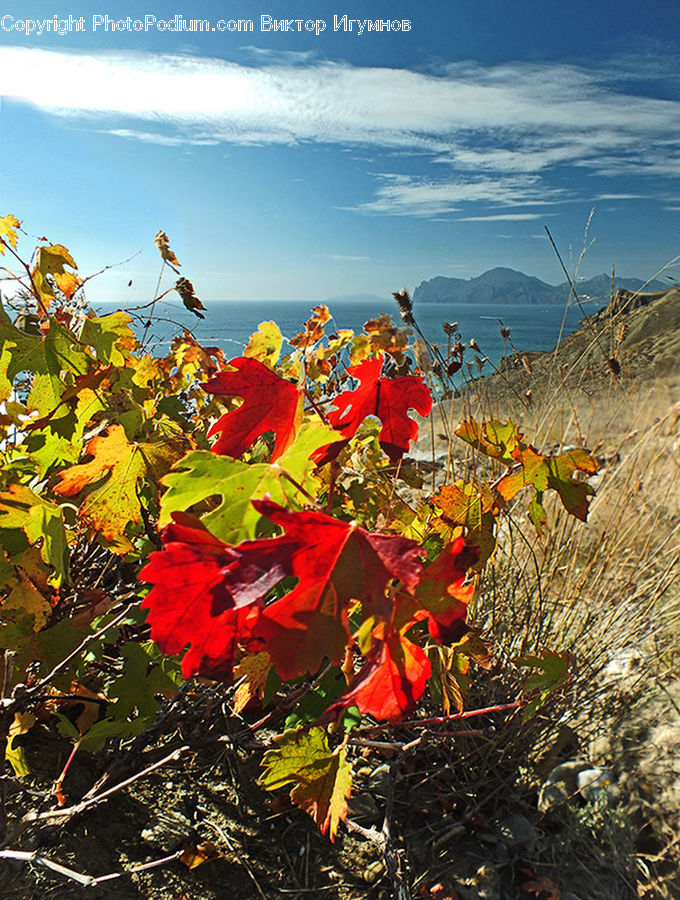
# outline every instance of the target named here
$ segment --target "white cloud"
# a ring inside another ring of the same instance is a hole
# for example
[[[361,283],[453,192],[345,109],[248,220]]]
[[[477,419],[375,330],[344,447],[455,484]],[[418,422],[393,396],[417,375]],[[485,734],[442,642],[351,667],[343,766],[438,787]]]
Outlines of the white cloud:
[[[359,208],[364,212],[416,216],[434,216],[460,211],[462,203],[482,202],[496,206],[532,205],[543,206],[565,199],[565,193],[557,189],[548,189],[537,176],[522,175],[509,177],[501,175],[495,179],[491,177],[452,181],[434,181],[416,177],[382,175],[383,184],[377,189],[375,199],[362,204]],[[541,216],[524,213],[521,218],[537,218]]]
[[[596,199],[609,201],[614,200],[622,200],[622,201],[634,199],[642,199],[644,195],[631,193],[602,193],[597,195]]]
[[[168,145],[327,143],[345,148],[359,145],[410,154],[421,174],[381,179],[374,198],[359,207],[365,212],[429,216],[448,215],[462,203],[483,202],[492,208],[512,204],[542,204],[567,199],[566,193],[547,189],[544,175],[558,167],[577,166],[599,175],[680,177],[680,101],[631,92],[630,86],[658,76],[658,65],[638,59],[633,80],[629,69],[611,66],[588,69],[574,65],[514,62],[488,68],[474,63],[454,63],[436,74],[323,61],[310,54],[273,53],[249,48],[252,67],[200,56],[133,53],[72,53],[22,47],[1,47],[2,95],[22,99],[48,112],[129,139]],[[424,177],[432,161],[442,166],[440,178]],[[664,85],[668,96],[679,74],[671,70]],[[600,199],[624,199],[623,195],[603,194]]]
[[[206,138],[198,139],[187,136],[172,136],[159,133],[154,133],[130,129],[119,128],[117,129],[109,129],[103,130],[103,133],[148,143],[156,144],[164,146],[213,146],[219,143],[217,139]]]
[[[513,214],[509,213],[507,214],[502,214],[479,216],[471,216],[458,219],[458,221],[471,222],[500,221],[526,221],[530,220],[541,219],[550,214],[542,213],[521,213]]]

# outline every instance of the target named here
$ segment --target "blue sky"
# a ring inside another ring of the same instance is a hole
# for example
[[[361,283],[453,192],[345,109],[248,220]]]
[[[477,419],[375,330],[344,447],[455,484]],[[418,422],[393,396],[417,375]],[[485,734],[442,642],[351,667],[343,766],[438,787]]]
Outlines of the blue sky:
[[[584,229],[594,207],[580,273],[587,278],[616,266],[618,274],[649,277],[680,253],[680,6],[676,0],[535,2],[527,0],[451,0],[442,3],[364,2],[191,3],[135,2],[94,9],[91,2],[10,2],[0,15],[0,212],[17,214],[28,233],[68,245],[85,274],[136,255],[91,283],[90,299],[140,303],[152,295],[160,264],[152,237],[163,228],[200,297],[210,299],[289,298],[312,299],[357,292],[386,294],[436,275],[470,277],[504,264],[557,284],[562,275],[543,231],[546,224],[572,268],[584,245]],[[92,16],[107,14],[113,19],[208,19],[212,32],[94,29]],[[334,17],[410,21],[408,31],[334,30]],[[25,34],[24,20],[50,20],[84,16],[84,30]],[[261,30],[261,17],[326,21],[324,32]],[[217,31],[218,20],[253,19],[253,32]],[[677,263],[667,273],[680,278]]]

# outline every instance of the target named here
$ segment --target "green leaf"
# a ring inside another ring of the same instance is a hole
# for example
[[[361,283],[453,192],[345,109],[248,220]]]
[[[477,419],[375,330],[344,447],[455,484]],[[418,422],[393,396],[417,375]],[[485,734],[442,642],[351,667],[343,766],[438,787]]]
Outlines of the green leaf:
[[[206,451],[192,451],[177,463],[171,472],[161,480],[167,489],[161,500],[160,527],[167,526],[174,511],[185,511],[215,496],[222,498],[218,508],[202,516],[202,521],[211,532],[224,541],[234,543],[254,537],[260,515],[251,504],[252,499],[261,499],[268,493],[272,501],[285,505],[300,495],[297,488],[285,477],[285,472],[309,491],[318,483],[315,473],[316,469],[309,457],[314,450],[328,443],[335,432],[319,423],[306,423],[301,427],[295,442],[275,464],[262,463],[250,464]]]
[[[133,320],[129,315],[120,310],[103,317],[92,316],[85,319],[80,336],[81,341],[93,348],[98,359],[104,364],[112,363],[117,366],[123,366],[127,357],[136,344],[134,333],[128,324]]]
[[[330,668],[320,680],[313,690],[309,691],[285,720],[285,728],[287,729],[314,722],[343,692],[348,687],[340,666],[335,666]]]
[[[330,750],[326,733],[322,727],[308,729],[300,728],[286,731],[282,736],[274,738],[275,748],[266,752],[262,764],[265,770],[258,782],[268,790],[276,790],[292,783],[294,786],[290,794],[292,802],[309,814],[324,834],[328,832],[332,841],[335,837],[339,823],[347,817],[347,799],[351,791],[352,775],[344,747]]]
[[[35,336],[26,334],[14,326],[4,309],[0,305],[0,334],[1,362],[0,395],[7,397],[8,385],[10,392],[15,378],[21,372],[29,371],[35,375],[27,403],[28,411],[36,410],[44,417],[58,406],[65,388],[62,372],[82,374],[87,370],[89,363],[87,355],[72,333],[52,319],[46,336]],[[62,418],[70,413],[66,407],[56,418]]]
[[[109,708],[112,720],[125,720],[130,727],[128,734],[140,734],[156,713],[160,705],[159,696],[170,696],[176,692],[177,684],[171,674],[174,667],[176,676],[180,671],[180,663],[175,659],[163,659],[159,663],[153,660],[160,653],[152,642],[139,643],[129,642],[121,650],[125,661],[122,672],[107,689],[107,697],[115,701]]]
[[[61,508],[37,495],[25,485],[11,484],[8,492],[0,494],[0,529],[21,529],[33,545],[41,541],[41,555],[44,562],[51,566],[54,572],[49,581],[53,584],[58,585],[68,578],[69,555],[65,528]]]

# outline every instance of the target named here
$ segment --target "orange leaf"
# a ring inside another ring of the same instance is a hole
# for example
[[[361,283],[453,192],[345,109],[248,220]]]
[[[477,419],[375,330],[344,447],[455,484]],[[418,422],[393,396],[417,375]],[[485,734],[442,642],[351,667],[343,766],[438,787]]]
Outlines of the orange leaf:
[[[147,443],[133,443],[127,440],[124,428],[120,425],[111,425],[105,434],[94,437],[87,445],[86,451],[92,458],[89,462],[74,466],[60,473],[60,483],[55,486],[54,493],[70,497],[88,489],[87,495],[80,505],[80,515],[89,520],[97,531],[101,532],[107,540],[114,541],[122,537],[128,524],[138,522],[141,515],[140,501],[137,492],[137,484],[141,478],[157,479],[163,471],[167,470],[182,452],[168,443],[151,444]],[[120,546],[124,552],[127,547]]]

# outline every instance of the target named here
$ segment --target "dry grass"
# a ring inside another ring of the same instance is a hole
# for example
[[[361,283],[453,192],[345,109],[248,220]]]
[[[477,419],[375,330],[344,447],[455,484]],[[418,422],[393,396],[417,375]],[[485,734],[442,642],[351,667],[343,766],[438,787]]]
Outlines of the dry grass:
[[[539,715],[540,727],[504,734],[544,772],[546,760],[560,762],[558,742],[566,724],[577,741],[570,754],[612,767],[620,779],[622,804],[615,813],[568,816],[556,846],[565,853],[562,874],[581,897],[627,897],[648,889],[646,896],[677,897],[678,837],[674,829],[680,801],[677,767],[667,755],[649,754],[649,742],[660,738],[670,747],[680,746],[679,670],[680,590],[680,376],[675,368],[662,379],[640,378],[616,381],[600,366],[598,378],[584,356],[583,379],[575,369],[565,384],[558,360],[544,358],[547,371],[517,372],[512,381],[497,377],[474,382],[461,398],[446,401],[436,409],[419,449],[423,460],[435,455],[450,477],[487,479],[494,469],[451,435],[458,421],[473,416],[480,420],[512,418],[539,451],[553,454],[578,445],[588,448],[601,460],[602,468],[590,481],[596,490],[586,525],[567,515],[557,498],[548,505],[549,528],[539,540],[524,511],[528,500],[520,495],[499,529],[497,554],[484,575],[473,618],[492,638],[497,658],[511,672],[513,658],[546,649],[570,653],[572,681]],[[518,754],[498,748],[486,774],[502,759]],[[589,866],[590,879],[577,875],[576,858]],[[664,735],[653,732],[663,708]],[[526,402],[526,387],[531,386],[531,403]],[[602,868],[602,852],[612,864]],[[502,768],[506,780],[514,766]]]

